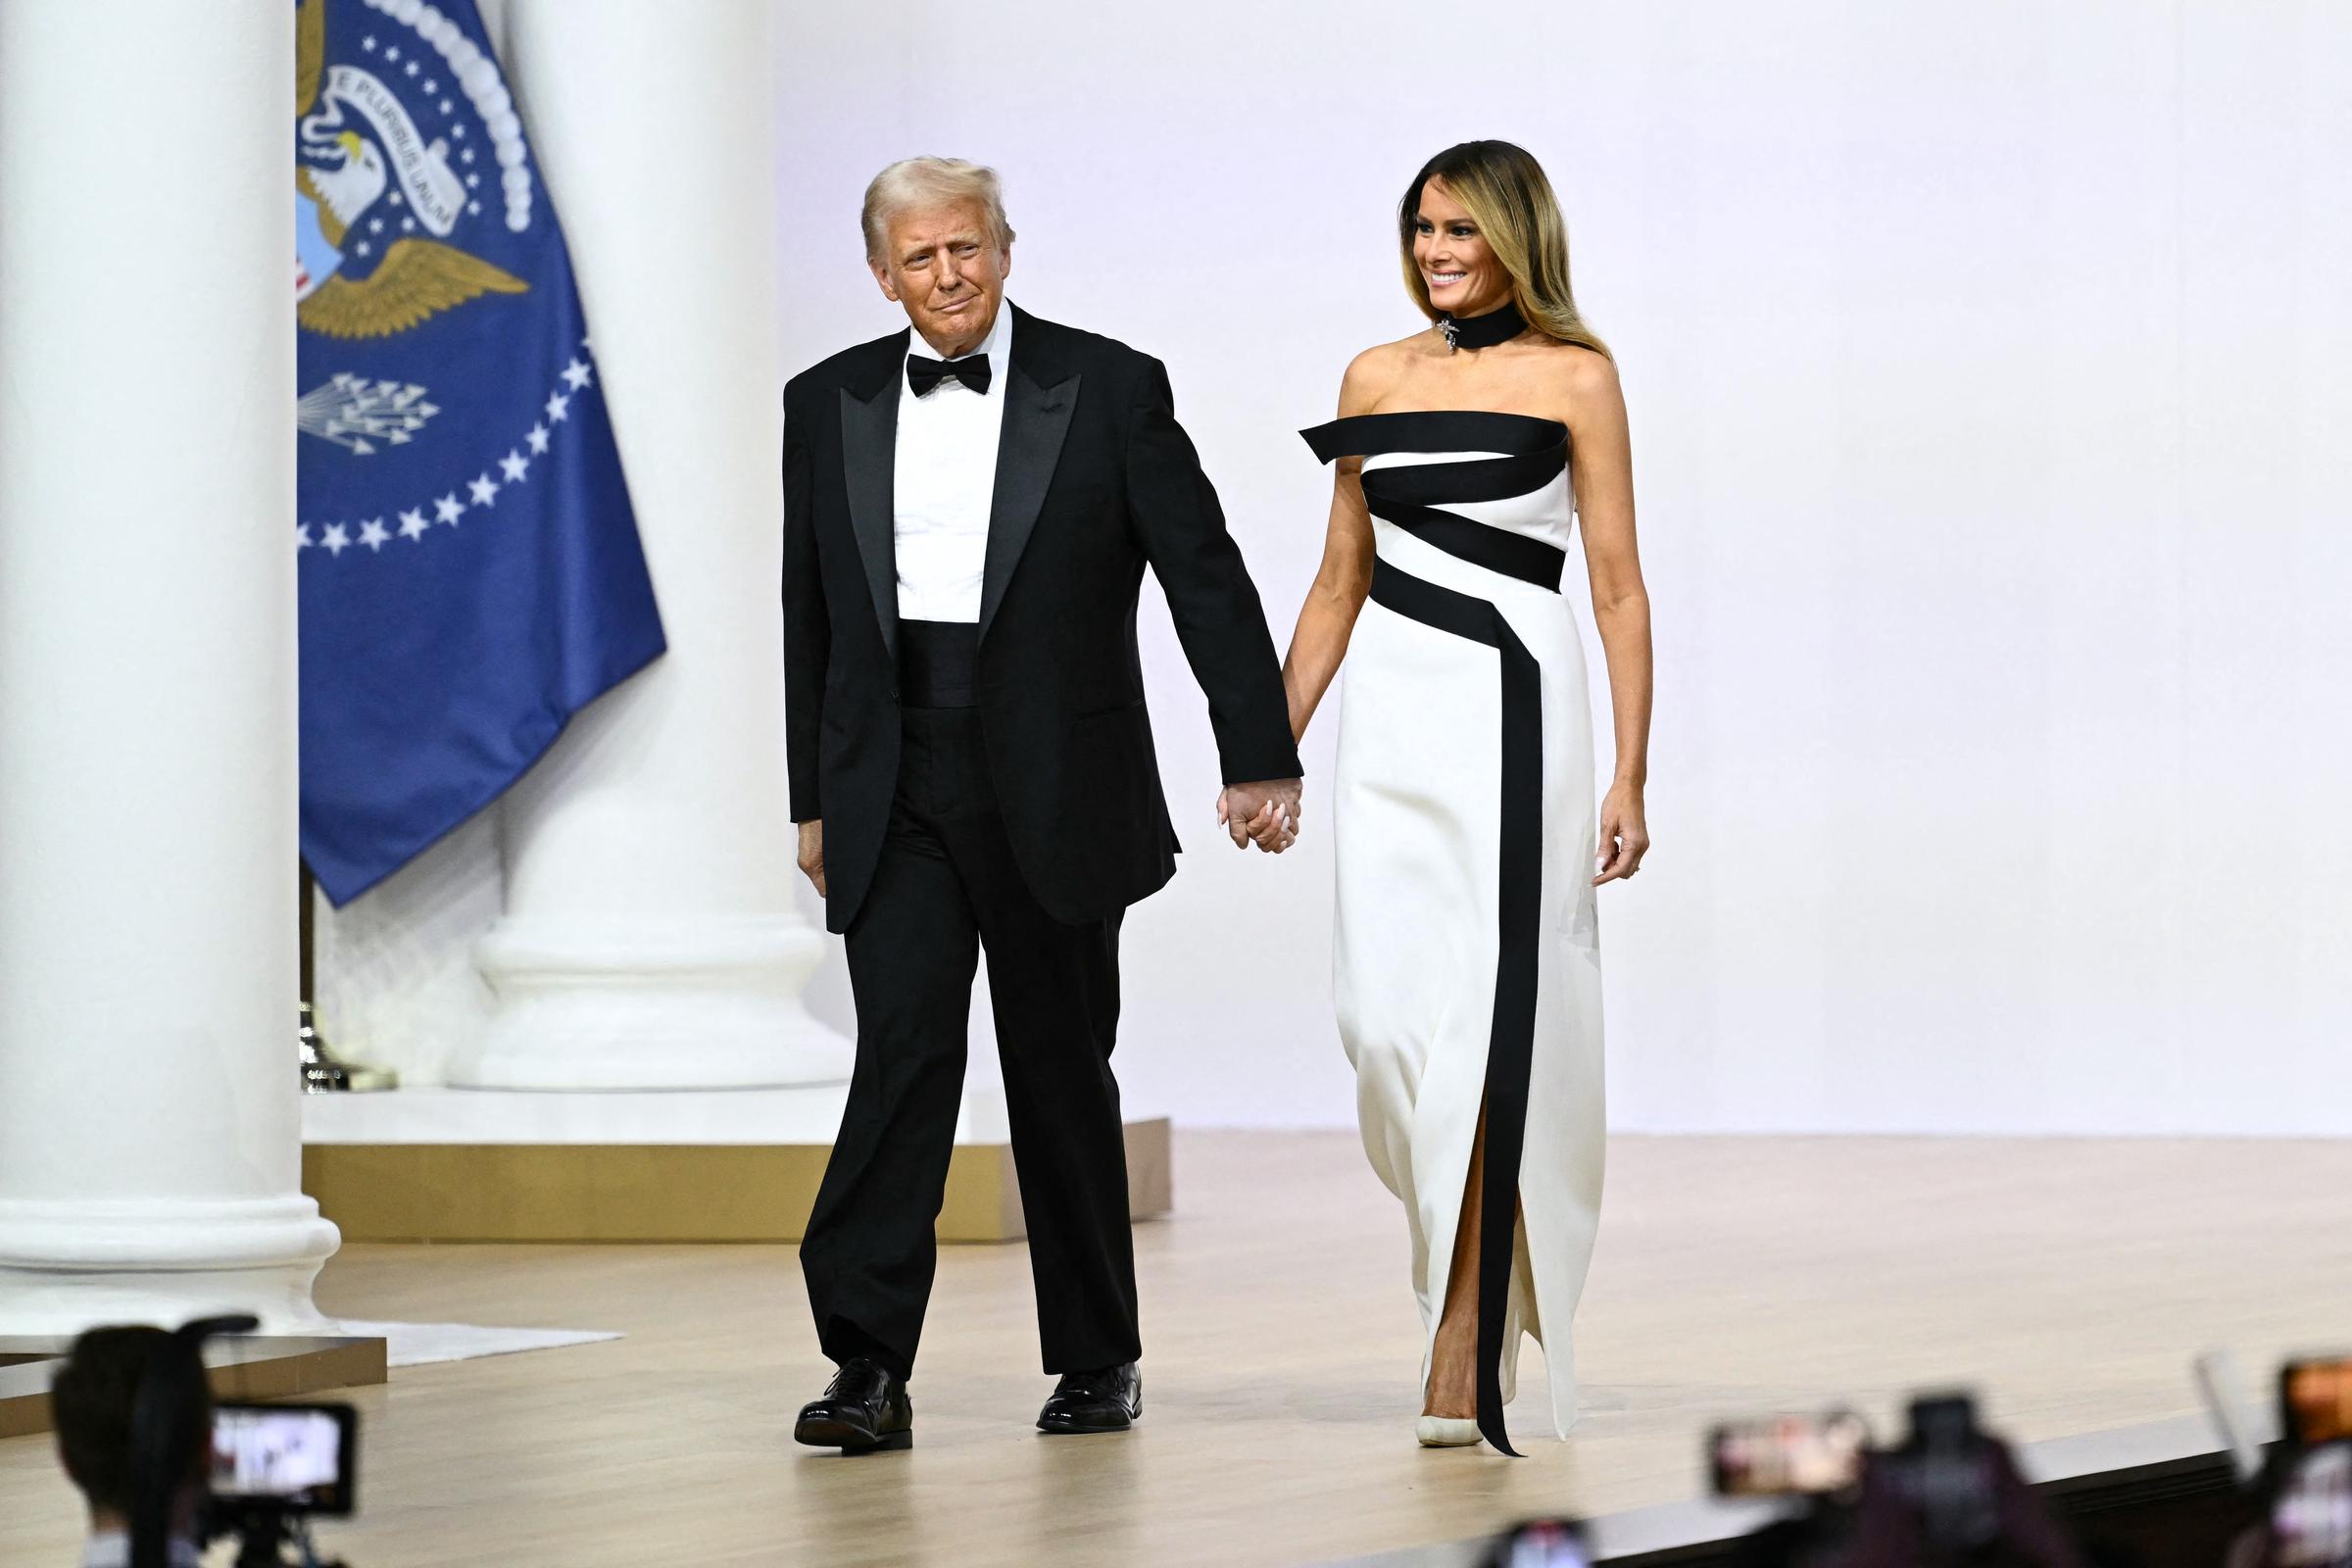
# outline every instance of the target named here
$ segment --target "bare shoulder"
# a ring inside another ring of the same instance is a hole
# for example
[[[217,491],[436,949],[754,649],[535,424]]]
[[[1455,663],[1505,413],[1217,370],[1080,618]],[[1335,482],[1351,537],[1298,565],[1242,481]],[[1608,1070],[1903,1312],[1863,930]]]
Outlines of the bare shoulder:
[[[1583,345],[1562,343],[1550,346],[1545,353],[1547,374],[1556,389],[1574,404],[1616,401],[1622,396],[1617,366],[1609,356]]]
[[[1544,397],[1575,435],[1588,439],[1624,426],[1626,418],[1618,368],[1610,356],[1578,344],[1552,344],[1542,353]]]
[[[1340,403],[1342,416],[1362,413],[1375,406],[1397,385],[1407,371],[1415,342],[1421,333],[1415,337],[1377,345],[1358,354],[1348,365],[1343,378]]]

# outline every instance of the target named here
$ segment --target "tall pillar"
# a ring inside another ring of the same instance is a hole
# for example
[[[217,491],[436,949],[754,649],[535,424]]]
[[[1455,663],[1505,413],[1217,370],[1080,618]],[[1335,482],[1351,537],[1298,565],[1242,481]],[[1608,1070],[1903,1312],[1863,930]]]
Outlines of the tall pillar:
[[[798,909],[785,780],[779,611],[780,520],[772,29],[764,0],[652,6],[637,0],[514,0],[507,9],[507,67],[574,261],[604,386],[668,637],[668,655],[588,710],[499,808],[508,878],[506,912],[476,952],[499,1004],[479,1047],[452,1062],[452,1082],[476,1087],[555,1090],[751,1087],[846,1081],[850,1048],[807,1013],[799,995],[824,955],[824,937]]]
[[[294,351],[290,286],[293,9],[285,4],[196,6],[181,0],[9,0],[0,6],[0,1333],[70,1333],[100,1320],[173,1321],[208,1309],[249,1309],[277,1331],[318,1326],[310,1286],[338,1237],[300,1190],[299,1098],[293,1042],[296,948]]]

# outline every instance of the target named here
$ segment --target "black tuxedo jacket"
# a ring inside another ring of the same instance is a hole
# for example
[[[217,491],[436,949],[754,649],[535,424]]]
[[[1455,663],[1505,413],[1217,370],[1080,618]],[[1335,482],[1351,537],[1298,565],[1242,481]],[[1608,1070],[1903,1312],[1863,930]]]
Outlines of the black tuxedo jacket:
[[[1172,875],[1177,845],[1162,792],[1140,672],[1135,617],[1144,567],[1155,571],[1195,676],[1205,693],[1227,783],[1298,776],[1280,671],[1258,598],[1191,442],[1175,420],[1165,368],[1122,343],[1015,313],[994,491],[979,626],[979,710],[987,754],[1014,858],[1039,904],[1068,923],[1103,918],[1154,892]],[[829,929],[846,932],[860,906],[881,852],[898,780],[901,729],[893,488],[897,416],[909,333],[900,332],[842,352],[793,378],[785,391],[783,604],[791,817],[824,822]]]

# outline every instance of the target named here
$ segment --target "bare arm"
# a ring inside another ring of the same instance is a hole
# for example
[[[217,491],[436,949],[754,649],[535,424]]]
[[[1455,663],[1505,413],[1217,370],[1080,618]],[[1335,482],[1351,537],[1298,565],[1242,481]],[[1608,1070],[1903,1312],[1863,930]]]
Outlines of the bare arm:
[[[1652,701],[1652,660],[1649,606],[1638,556],[1627,416],[1616,368],[1599,355],[1578,354],[1570,376],[1573,475],[1596,629],[1603,646],[1612,701],[1617,766],[1601,811],[1597,883],[1632,875],[1649,845],[1643,805]]]
[[[1353,626],[1370,589],[1375,556],[1373,527],[1361,487],[1361,458],[1348,457],[1338,460],[1323,560],[1301,607],[1284,668],[1291,726],[1295,737],[1302,737],[1344,659]],[[1339,412],[1341,418],[1367,413],[1376,402],[1381,380],[1375,353],[1357,357],[1344,377]]]

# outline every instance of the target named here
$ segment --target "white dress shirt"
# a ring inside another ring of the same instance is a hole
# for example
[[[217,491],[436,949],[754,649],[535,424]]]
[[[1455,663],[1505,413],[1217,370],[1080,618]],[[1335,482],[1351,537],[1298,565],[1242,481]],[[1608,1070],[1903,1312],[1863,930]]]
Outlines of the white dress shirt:
[[[916,397],[902,366],[893,493],[899,612],[902,619],[976,623],[980,616],[985,557],[1009,362],[1012,310],[1000,300],[998,318],[974,353],[988,355],[992,379],[987,393],[977,393],[959,381],[944,381],[925,396]],[[909,352],[931,357],[928,345],[909,329]]]

